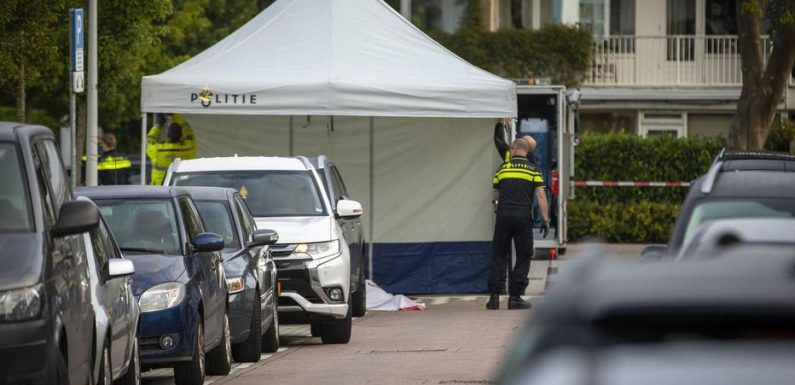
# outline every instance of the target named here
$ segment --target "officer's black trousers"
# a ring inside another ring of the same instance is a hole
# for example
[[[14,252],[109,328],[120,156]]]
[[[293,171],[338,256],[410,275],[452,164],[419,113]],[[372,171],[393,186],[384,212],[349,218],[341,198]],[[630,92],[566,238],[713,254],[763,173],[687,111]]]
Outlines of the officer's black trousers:
[[[516,262],[510,276],[509,295],[514,296],[522,296],[529,283],[528,277],[531,258],[533,251],[533,239],[530,209],[505,209],[498,209],[493,239],[493,254],[492,267],[488,287],[490,293],[499,293],[503,291],[505,279],[507,274],[506,269],[511,258],[510,253],[510,243],[513,238],[516,254]]]

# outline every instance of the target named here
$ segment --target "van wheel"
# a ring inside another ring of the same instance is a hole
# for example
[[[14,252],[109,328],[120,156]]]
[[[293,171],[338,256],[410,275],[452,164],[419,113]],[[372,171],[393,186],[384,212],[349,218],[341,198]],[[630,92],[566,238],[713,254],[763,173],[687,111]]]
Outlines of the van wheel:
[[[349,306],[348,312],[345,318],[341,319],[333,319],[320,325],[320,335],[321,339],[324,344],[346,344],[350,341],[352,328],[352,306]]]
[[[278,301],[274,292],[271,304],[271,310],[273,315],[271,324],[266,332],[262,337],[262,351],[269,353],[273,353],[277,351],[280,345],[278,309]]]
[[[251,323],[248,338],[243,342],[232,346],[233,358],[239,362],[258,362],[260,359],[262,348],[261,317],[261,302],[259,292],[255,293],[256,298],[253,302],[252,309]]]
[[[55,366],[53,372],[51,372],[51,381],[48,382],[59,385],[70,385],[70,380],[68,375],[68,371],[65,359],[61,352],[55,352]]]
[[[353,308],[352,313],[353,317],[362,317],[366,315],[366,282],[364,278],[362,273],[360,275],[358,287],[357,291],[352,293],[352,306]]]
[[[207,367],[207,374],[214,375],[227,375],[231,370],[232,362],[231,339],[229,325],[228,314],[224,314],[223,325],[223,338],[220,344],[208,354]]]
[[[204,336],[203,325],[199,321],[194,339],[192,361],[179,363],[174,368],[175,385],[184,385],[203,384],[205,379],[205,365],[204,342]]]
[[[140,360],[138,344],[138,337],[136,337],[133,344],[133,351],[130,360],[126,373],[121,378],[116,381],[116,385],[141,385],[141,375]]]

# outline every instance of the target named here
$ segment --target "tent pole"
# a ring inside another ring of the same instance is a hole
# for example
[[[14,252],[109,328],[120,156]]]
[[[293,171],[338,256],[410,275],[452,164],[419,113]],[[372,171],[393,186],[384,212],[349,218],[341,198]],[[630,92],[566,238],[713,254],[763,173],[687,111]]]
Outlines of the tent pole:
[[[369,183],[369,229],[370,241],[368,247],[368,262],[369,278],[374,281],[373,272],[373,260],[374,228],[374,175],[375,177],[374,168],[374,118],[370,116],[369,123]]]
[[[290,115],[289,118],[289,156],[294,156],[294,116]]]
[[[140,185],[146,185],[146,147],[147,143],[146,139],[147,133],[147,113],[142,111],[141,122],[141,152],[140,150],[141,158],[141,180]]]

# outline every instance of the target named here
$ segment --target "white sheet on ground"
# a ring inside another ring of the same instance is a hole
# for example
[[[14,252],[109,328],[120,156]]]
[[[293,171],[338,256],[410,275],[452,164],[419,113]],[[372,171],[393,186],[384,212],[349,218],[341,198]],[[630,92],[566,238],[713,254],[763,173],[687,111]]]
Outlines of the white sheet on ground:
[[[425,310],[425,304],[414,301],[403,295],[393,295],[388,293],[375,284],[375,283],[367,279],[366,291],[367,290],[367,310],[384,311],[411,310]]]

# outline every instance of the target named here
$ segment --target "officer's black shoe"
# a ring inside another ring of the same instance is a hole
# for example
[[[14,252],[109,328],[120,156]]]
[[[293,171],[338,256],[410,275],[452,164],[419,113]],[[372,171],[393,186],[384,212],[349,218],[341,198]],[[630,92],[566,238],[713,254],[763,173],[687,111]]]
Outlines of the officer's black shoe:
[[[517,296],[511,296],[510,298],[509,296],[508,307],[510,309],[529,309],[531,308],[531,304],[523,300],[521,297]]]
[[[492,310],[498,310],[500,306],[500,303],[499,294],[495,293],[491,293],[493,294],[490,294],[489,300],[486,305],[486,308]]]

